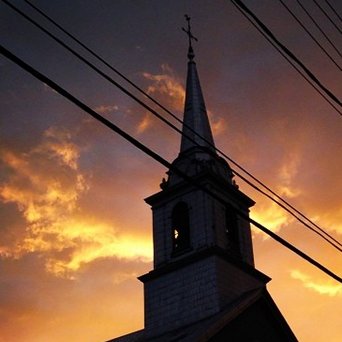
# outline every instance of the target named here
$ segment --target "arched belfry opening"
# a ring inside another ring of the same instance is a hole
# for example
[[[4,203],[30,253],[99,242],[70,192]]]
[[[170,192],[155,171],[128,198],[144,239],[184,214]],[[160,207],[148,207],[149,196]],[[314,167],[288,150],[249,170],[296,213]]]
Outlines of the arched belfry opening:
[[[180,202],[175,205],[172,211],[171,220],[172,224],[171,227],[173,250],[173,254],[178,254],[184,252],[190,248],[190,231],[189,212],[189,208],[186,202]]]
[[[230,207],[226,207],[225,214],[225,222],[226,230],[227,244],[228,250],[231,256],[236,257],[240,257],[241,253],[240,248],[240,240],[239,231],[238,216],[234,208],[229,206]]]

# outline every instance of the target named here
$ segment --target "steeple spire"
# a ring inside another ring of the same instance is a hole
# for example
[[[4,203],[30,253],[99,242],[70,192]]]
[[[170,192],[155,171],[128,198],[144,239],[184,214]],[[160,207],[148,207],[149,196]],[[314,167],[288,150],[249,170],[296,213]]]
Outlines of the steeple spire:
[[[187,29],[183,28],[181,29],[187,33],[189,40],[188,59],[189,57],[186,90],[186,96],[184,110],[184,118],[183,133],[180,153],[184,152],[193,147],[199,146],[208,148],[214,151],[213,147],[214,143],[203,96],[197,71],[196,64],[194,61],[194,53],[192,45],[192,40],[197,41],[197,38],[192,35],[189,16],[185,15],[188,25]]]

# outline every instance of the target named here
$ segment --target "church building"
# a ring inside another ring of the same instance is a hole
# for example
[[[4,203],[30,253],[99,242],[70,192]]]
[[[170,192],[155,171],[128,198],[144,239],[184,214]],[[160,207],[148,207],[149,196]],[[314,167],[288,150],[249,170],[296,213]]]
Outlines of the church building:
[[[197,71],[191,40],[195,39],[191,34],[188,16],[188,30],[183,29],[189,36],[188,65],[183,125],[180,151],[161,186],[161,191],[145,199],[152,209],[153,223],[154,267],[150,272],[138,278],[144,285],[145,329],[114,339],[110,342],[171,342],[175,341],[186,342],[208,341],[215,342],[225,341],[234,342],[281,342],[298,341],[268,292],[266,286],[270,278],[256,269],[254,263],[250,224],[246,218],[255,202],[239,190],[233,178],[232,170],[226,161],[216,153],[214,142]]]

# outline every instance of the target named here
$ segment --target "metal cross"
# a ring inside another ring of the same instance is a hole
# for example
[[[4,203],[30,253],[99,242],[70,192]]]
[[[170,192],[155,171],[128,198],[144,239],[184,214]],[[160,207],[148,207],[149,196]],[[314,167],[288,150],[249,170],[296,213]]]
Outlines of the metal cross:
[[[198,39],[192,35],[191,31],[190,20],[191,18],[186,14],[185,13],[185,18],[187,21],[187,25],[188,23],[187,31],[183,26],[182,29],[188,36],[189,42],[189,55],[188,53],[189,59],[193,59],[194,56],[192,46],[192,39],[196,41],[198,41]]]

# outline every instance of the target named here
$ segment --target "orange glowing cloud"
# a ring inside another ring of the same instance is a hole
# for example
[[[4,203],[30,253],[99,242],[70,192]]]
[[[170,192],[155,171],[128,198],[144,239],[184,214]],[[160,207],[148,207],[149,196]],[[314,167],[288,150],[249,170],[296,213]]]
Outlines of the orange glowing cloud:
[[[166,96],[169,100],[167,104],[171,110],[176,110],[180,111],[183,109],[185,96],[185,90],[182,84],[180,79],[174,73],[170,66],[166,64],[162,64],[162,74],[158,74],[154,75],[147,72],[143,72],[143,77],[153,83],[147,87],[147,93],[156,97],[162,97],[164,100]]]
[[[292,199],[300,197],[302,191],[299,185],[295,182],[301,160],[299,153],[292,152],[284,156],[280,164],[274,170],[274,181],[276,184],[274,188],[275,192],[283,198],[288,198]],[[251,217],[258,222],[262,222],[268,228],[274,232],[278,232],[283,228],[287,226],[294,221],[293,217],[283,209],[269,199],[258,194],[256,196],[256,205],[252,208]],[[275,200],[279,201],[276,197]],[[258,233],[258,230],[254,231]]]
[[[285,157],[283,162],[277,174],[278,181],[277,184],[278,184],[277,188],[279,195],[284,196],[291,198],[299,196],[301,192],[299,189],[295,187],[294,182],[296,175],[297,175],[299,166],[301,161],[299,153],[291,152]]]
[[[251,218],[258,222],[262,222],[264,226],[265,226],[269,229],[274,232],[278,232],[282,228],[288,225],[291,220],[288,214],[275,203],[271,202],[266,203],[265,201],[262,203],[258,203],[253,209],[251,213]],[[261,233],[261,230],[255,229],[252,231],[256,233]],[[263,234],[264,238],[268,238],[268,235]]]
[[[215,137],[219,136],[219,135],[225,131],[226,127],[226,121],[221,117],[217,117],[211,110],[207,110],[207,111],[210,121],[212,132]]]
[[[66,259],[58,258],[49,258],[46,265],[47,270],[58,276],[70,276],[71,272],[76,271],[83,265],[99,259],[113,257],[120,259],[133,260],[138,260],[149,263],[152,259],[152,242],[143,236],[124,234],[117,234],[115,229],[109,225],[98,223],[91,223],[79,221],[69,222],[64,223],[68,229],[62,229],[58,236],[58,240],[62,241],[65,247],[74,247]]]
[[[26,254],[35,252],[41,254],[46,261],[46,270],[58,276],[73,277],[72,272],[76,271],[83,265],[98,259],[112,257],[123,259],[137,259],[148,262],[152,260],[152,246],[148,237],[118,233],[120,229],[111,224],[92,218],[82,212],[80,200],[90,188],[89,176],[80,170],[79,160],[81,153],[79,148],[72,140],[72,135],[68,132],[51,128],[44,133],[42,142],[37,146],[24,153],[15,153],[9,150],[1,151],[0,157],[2,161],[11,171],[7,178],[0,186],[0,200],[5,203],[15,203],[26,224],[14,244],[0,246],[0,256],[8,258],[19,258]]]
[[[64,144],[60,144],[56,141],[49,141],[26,153],[17,155],[10,151],[1,151],[1,158],[5,165],[12,169],[12,173],[7,182],[0,185],[0,197],[4,203],[12,202],[16,203],[19,209],[23,214],[27,222],[38,224],[42,220],[46,221],[53,219],[57,216],[63,216],[64,212],[69,212],[75,209],[77,200],[80,194],[87,189],[85,178],[82,173],[77,172],[77,167],[76,160],[78,156],[78,152],[75,145],[70,143]],[[45,161],[48,165],[44,166]]]
[[[322,226],[327,228],[328,231],[335,232],[338,234],[342,235],[342,205],[340,208],[336,208],[333,212],[323,212],[317,215],[317,213],[314,218],[313,216],[313,221],[317,222],[317,223],[322,225]]]
[[[156,98],[160,98],[165,106],[170,110],[173,110],[180,113],[183,110],[185,98],[185,90],[180,77],[178,77],[170,66],[166,64],[161,64],[162,74],[153,74],[146,72],[143,73],[143,77],[152,83],[147,88],[146,92]],[[225,120],[221,117],[217,117],[212,110],[207,110],[211,125],[212,130],[214,135],[217,136],[224,132],[226,127]],[[139,124],[137,130],[139,134],[151,126],[152,123],[150,118],[146,115],[145,115]]]
[[[338,296],[342,296],[342,284],[337,284],[332,282],[326,283],[319,283],[315,281],[312,280],[311,277],[302,272],[298,270],[292,270],[290,274],[292,278],[301,281],[305,287],[314,291],[322,295],[326,295],[331,297]]]
[[[142,133],[146,131],[151,125],[151,118],[149,114],[147,112],[143,117],[139,123],[137,127],[137,133],[141,134]]]

